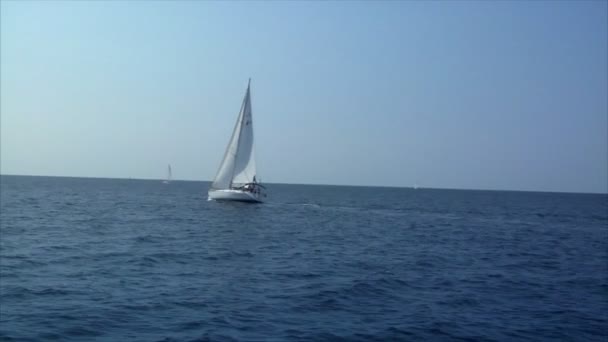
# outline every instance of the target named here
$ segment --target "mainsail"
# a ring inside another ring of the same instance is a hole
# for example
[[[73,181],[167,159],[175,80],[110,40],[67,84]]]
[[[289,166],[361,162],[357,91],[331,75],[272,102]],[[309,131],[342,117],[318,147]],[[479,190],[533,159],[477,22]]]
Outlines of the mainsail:
[[[228,145],[216,176],[211,186],[211,190],[228,189],[241,186],[245,184],[254,182],[256,171],[254,148],[254,142],[250,88],[250,79],[249,81],[245,96],[230,141]]]

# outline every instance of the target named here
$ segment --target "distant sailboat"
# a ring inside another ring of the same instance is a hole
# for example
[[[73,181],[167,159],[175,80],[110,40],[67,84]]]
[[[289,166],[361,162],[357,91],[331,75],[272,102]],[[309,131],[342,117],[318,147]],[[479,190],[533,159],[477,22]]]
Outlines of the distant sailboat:
[[[172,178],[172,173],[171,166],[169,163],[167,170],[167,176],[166,180],[163,181],[164,184],[169,184]]]
[[[256,167],[254,151],[254,139],[252,119],[252,112],[250,90],[250,79],[249,81],[245,95],[238,118],[228,145],[216,176],[208,192],[208,200],[224,200],[254,202],[262,202],[263,192],[264,187],[256,180]]]

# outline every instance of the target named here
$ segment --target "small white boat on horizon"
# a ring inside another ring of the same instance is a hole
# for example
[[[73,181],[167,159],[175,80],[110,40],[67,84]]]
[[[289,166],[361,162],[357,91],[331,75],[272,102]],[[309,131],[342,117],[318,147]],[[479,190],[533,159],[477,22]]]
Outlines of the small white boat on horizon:
[[[250,88],[250,78],[247,89],[235,127],[216,176],[208,192],[208,200],[238,201],[251,202],[262,202],[262,198],[267,196],[263,193],[264,188],[256,179],[256,168],[254,148],[254,140],[251,103]]]
[[[172,178],[172,173],[171,166],[169,163],[167,171],[167,177],[163,182],[163,184],[169,184]]]

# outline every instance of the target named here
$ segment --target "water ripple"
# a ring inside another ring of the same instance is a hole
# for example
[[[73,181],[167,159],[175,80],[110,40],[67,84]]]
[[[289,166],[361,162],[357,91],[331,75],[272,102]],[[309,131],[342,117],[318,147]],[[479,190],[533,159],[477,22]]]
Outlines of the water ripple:
[[[289,341],[372,341],[407,340],[522,341],[568,340],[603,341],[607,339],[608,313],[608,216],[605,195],[590,195],[313,186],[269,185],[270,202],[262,205],[207,202],[203,195],[208,183],[176,181],[169,185],[148,181],[2,176],[0,235],[0,340],[5,341]]]

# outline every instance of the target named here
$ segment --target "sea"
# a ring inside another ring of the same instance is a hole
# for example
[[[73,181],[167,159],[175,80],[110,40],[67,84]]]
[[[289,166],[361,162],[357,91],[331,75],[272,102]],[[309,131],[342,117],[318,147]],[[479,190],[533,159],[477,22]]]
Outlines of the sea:
[[[267,184],[267,202],[258,204],[207,201],[208,182],[115,179],[0,176],[0,341],[603,341],[608,341],[608,194],[588,194]]]

